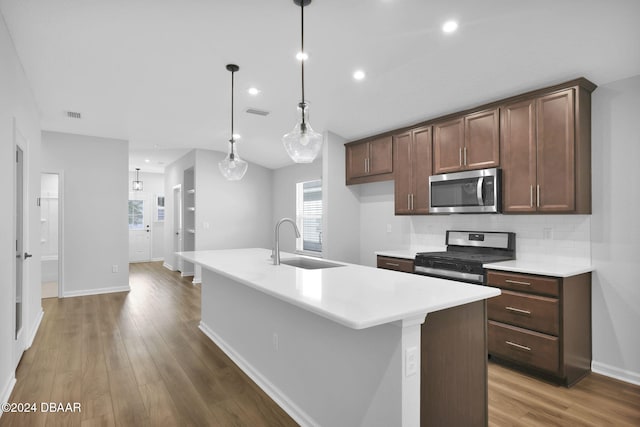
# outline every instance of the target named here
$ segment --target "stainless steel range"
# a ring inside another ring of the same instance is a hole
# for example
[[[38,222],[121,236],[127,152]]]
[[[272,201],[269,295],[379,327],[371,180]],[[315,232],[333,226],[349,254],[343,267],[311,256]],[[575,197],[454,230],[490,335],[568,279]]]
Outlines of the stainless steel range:
[[[447,248],[445,252],[423,252],[416,254],[414,265],[414,273],[478,284],[484,284],[486,273],[482,264],[515,259],[515,232],[493,232],[455,231],[449,230],[446,234],[446,240]]]

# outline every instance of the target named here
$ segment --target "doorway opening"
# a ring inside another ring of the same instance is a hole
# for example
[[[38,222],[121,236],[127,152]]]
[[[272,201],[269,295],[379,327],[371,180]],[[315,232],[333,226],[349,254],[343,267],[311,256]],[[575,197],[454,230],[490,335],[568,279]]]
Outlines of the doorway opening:
[[[147,262],[151,261],[151,220],[152,208],[149,193],[137,191],[129,193],[128,210],[129,246],[129,262]]]
[[[174,234],[173,243],[173,253],[183,251],[183,228],[182,205],[182,189],[181,185],[173,186],[173,230]],[[176,263],[175,270],[183,272],[183,262],[181,257],[176,257]]]
[[[60,175],[57,173],[41,173],[41,187],[40,210],[41,237],[40,241],[41,249],[41,269],[42,275],[41,286],[42,298],[51,298],[60,296],[61,282],[60,278],[61,274],[61,218]]]

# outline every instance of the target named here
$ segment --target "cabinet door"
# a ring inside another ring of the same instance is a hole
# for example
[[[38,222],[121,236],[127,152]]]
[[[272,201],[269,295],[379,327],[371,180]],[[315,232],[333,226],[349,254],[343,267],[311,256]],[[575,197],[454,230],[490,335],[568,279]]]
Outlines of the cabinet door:
[[[463,169],[462,160],[462,153],[464,142],[464,122],[463,117],[450,121],[434,125],[433,168],[434,174],[438,174],[450,172],[459,171]]]
[[[574,166],[575,156],[574,89],[570,89],[542,97],[537,100],[537,179],[539,187],[537,197],[539,201],[537,210],[545,212],[571,212],[575,210],[575,171]]]
[[[497,167],[499,166],[499,109],[493,109],[492,110],[482,111],[464,117],[465,129],[464,133],[465,139],[465,144],[463,148],[463,164],[466,169],[479,169]]]
[[[418,129],[413,132],[413,138],[412,163],[413,187],[412,206],[414,214],[429,214],[429,190],[428,179],[432,171],[432,138],[431,127],[426,128]]]
[[[411,195],[413,190],[412,185],[413,181],[412,174],[412,136],[411,132],[393,136],[394,164],[394,179],[395,215],[411,213]]]
[[[346,176],[347,174],[347,179],[352,178],[366,176],[367,174],[367,165],[369,153],[369,143],[360,143],[362,144],[351,145],[346,147],[347,165]]]
[[[535,126],[536,120],[535,99],[510,104],[502,107],[501,116],[501,156],[503,191],[503,212],[535,212],[536,170],[536,137]]]
[[[369,154],[368,175],[374,175],[393,172],[393,156],[392,154],[393,148],[392,136],[377,139],[369,142]]]

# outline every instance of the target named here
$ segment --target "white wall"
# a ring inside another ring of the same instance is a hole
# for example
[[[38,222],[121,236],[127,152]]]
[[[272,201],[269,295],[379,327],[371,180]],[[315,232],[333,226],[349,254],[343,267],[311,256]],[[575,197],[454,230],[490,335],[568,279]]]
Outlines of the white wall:
[[[29,159],[26,165],[28,176],[26,187],[26,202],[29,212],[28,224],[30,231],[25,248],[35,256],[27,262],[27,274],[25,278],[23,308],[25,312],[24,330],[28,335],[26,344],[29,345],[36,331],[41,314],[39,226],[39,210],[36,205],[36,199],[39,194],[40,182],[40,133],[38,109],[29,84],[12,42],[2,15],[0,15],[0,180],[3,184],[0,188],[0,197],[2,204],[0,211],[0,270],[2,277],[0,284],[0,402],[5,402],[8,398],[15,381],[13,361],[15,305],[14,295],[15,269],[14,215],[15,211],[14,192],[15,185],[14,172],[15,157],[13,127],[14,118],[20,131],[28,141]]]
[[[127,178],[128,162],[128,141],[52,132],[42,132],[42,153],[44,170],[61,170],[64,175],[62,194],[63,200],[63,290],[66,297],[128,290],[128,222],[127,218],[128,186]],[[118,272],[112,272],[112,266],[117,266]]]
[[[195,250],[256,247],[269,248],[271,240],[272,184],[272,170],[250,163],[245,176],[240,181],[228,181],[221,175],[217,163],[225,158],[225,153],[208,150],[196,150],[195,180],[196,184],[196,235]]]
[[[151,218],[150,222],[151,234],[151,258],[155,261],[159,261],[164,259],[164,246],[165,242],[164,229],[164,222],[156,221],[156,196],[160,195],[164,195],[164,173],[144,172],[140,171],[139,178],[143,183],[143,190],[141,193],[146,194],[151,205]],[[135,180],[136,174],[135,170],[129,172],[128,184],[131,191],[133,181]]]
[[[271,232],[273,232],[274,227],[278,220],[287,217],[296,220],[296,184],[301,182],[321,179],[322,171],[322,159],[316,159],[313,163],[307,164],[296,164],[278,169],[273,172],[273,183],[272,187],[273,201],[273,211],[271,221]],[[280,250],[293,253],[296,249],[296,242],[294,230],[290,225],[282,225],[280,232]],[[268,248],[272,247],[271,240]],[[273,241],[273,236],[269,238]]]
[[[324,240],[323,245],[323,256],[328,259],[354,263],[358,263],[360,259],[359,251],[361,234],[359,225],[360,221],[360,210],[357,186],[346,186],[345,155],[344,138],[330,132],[325,132],[322,157],[323,225]]]
[[[640,286],[638,278],[640,263],[640,171],[638,164],[640,154],[640,75],[601,86],[593,94],[592,118],[593,122],[592,152],[593,182],[592,249],[595,269],[592,292],[593,306],[593,370],[640,384],[640,336],[637,329],[640,324]]]
[[[174,247],[174,237],[176,230],[174,230],[174,186],[183,185],[184,174],[184,170],[194,166],[196,150],[192,150],[180,158],[165,167],[164,177],[165,209],[164,246],[164,264],[168,269],[177,270],[179,265],[177,258],[174,254],[176,251]],[[185,187],[182,187],[183,192]]]
[[[182,184],[184,170],[195,166],[195,211],[196,231],[195,250],[253,247],[270,248],[272,224],[272,170],[250,163],[246,174],[241,181],[228,181],[219,173],[218,162],[227,155],[216,151],[196,149],[190,152],[165,168],[166,219],[165,234],[165,266],[175,269],[179,266],[173,250],[173,186]],[[200,280],[197,269],[195,281]]]

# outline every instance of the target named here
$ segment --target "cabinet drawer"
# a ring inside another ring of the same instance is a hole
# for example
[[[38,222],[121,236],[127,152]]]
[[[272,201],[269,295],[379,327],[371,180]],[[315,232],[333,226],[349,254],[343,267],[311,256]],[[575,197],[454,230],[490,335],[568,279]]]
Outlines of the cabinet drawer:
[[[554,298],[518,293],[504,290],[500,296],[488,299],[488,317],[489,319],[553,335],[558,335],[559,315],[558,300]]]
[[[559,351],[558,338],[556,337],[492,321],[488,321],[488,341],[489,353],[516,362],[531,366],[554,373],[558,373],[559,365]]]
[[[398,271],[413,273],[414,269],[414,264],[413,260],[390,257],[381,256],[377,256],[377,267],[380,268],[393,270]]]
[[[559,296],[559,279],[545,276],[538,276],[501,272],[490,270],[487,275],[487,285],[522,292],[527,292],[555,296]]]

